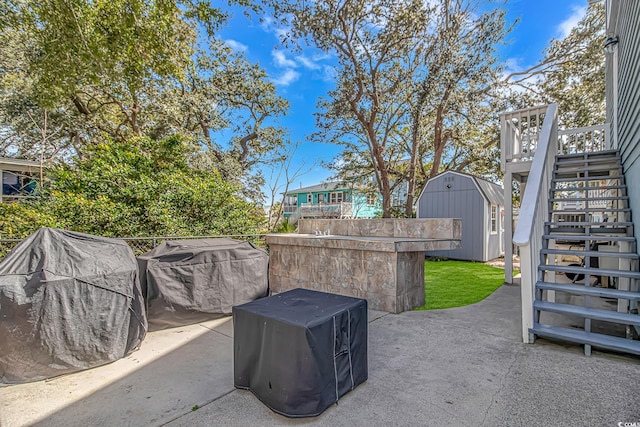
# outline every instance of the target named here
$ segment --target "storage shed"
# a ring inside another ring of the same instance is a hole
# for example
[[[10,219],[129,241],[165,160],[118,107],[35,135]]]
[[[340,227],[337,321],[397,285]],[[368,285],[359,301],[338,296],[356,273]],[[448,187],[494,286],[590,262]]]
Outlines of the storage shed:
[[[484,262],[498,257],[504,254],[503,228],[504,210],[504,193],[502,187],[498,185],[478,177],[455,171],[446,171],[428,180],[417,202],[417,218],[458,218],[462,220],[462,240],[460,249],[445,251],[428,251],[426,256],[435,256],[453,259],[476,261]]]

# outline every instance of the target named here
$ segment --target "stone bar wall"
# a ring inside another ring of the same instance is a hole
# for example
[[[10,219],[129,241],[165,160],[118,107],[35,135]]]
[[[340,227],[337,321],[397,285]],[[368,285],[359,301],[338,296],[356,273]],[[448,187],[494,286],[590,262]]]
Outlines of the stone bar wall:
[[[388,237],[430,239],[461,239],[462,223],[460,219],[448,219],[359,219],[341,220],[321,219],[299,220],[298,234],[314,234],[317,229],[323,233],[327,232],[331,235],[371,237]]]
[[[412,309],[424,305],[424,251],[429,250],[453,249],[459,247],[461,236],[461,221],[452,219],[374,220],[300,220],[298,234],[272,234],[267,236],[270,254],[269,278],[271,291],[278,293],[299,287],[367,299],[370,308],[395,313]],[[323,233],[330,231],[330,235],[315,236],[316,229]]]

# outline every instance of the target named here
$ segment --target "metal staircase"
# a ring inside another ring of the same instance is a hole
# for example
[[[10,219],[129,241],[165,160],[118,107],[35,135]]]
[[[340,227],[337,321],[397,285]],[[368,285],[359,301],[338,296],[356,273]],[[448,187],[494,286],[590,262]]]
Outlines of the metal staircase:
[[[637,339],[640,326],[638,282],[640,278],[639,261],[620,157],[618,151],[601,151],[556,156],[549,198],[549,215],[544,232],[533,305],[534,312],[533,327],[528,330],[532,335],[583,344],[587,355],[591,354],[591,346],[640,355],[640,343]]]

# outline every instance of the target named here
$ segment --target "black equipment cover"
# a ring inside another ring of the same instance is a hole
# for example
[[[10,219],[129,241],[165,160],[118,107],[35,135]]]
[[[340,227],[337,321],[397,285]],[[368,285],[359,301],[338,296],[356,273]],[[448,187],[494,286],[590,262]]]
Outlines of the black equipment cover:
[[[267,406],[275,412],[290,417],[317,416],[346,393],[368,379],[367,352],[367,300],[303,289],[295,289],[233,308],[234,334],[234,387],[250,390]]]
[[[42,228],[18,244],[0,263],[0,383],[19,383],[38,380],[97,366],[122,358],[140,345],[146,334],[147,326],[135,256],[125,241],[56,229]]]
[[[150,330],[155,330],[195,323],[230,315],[233,305],[246,303],[268,295],[268,256],[265,251],[256,247],[249,242],[223,238],[209,239],[167,241],[138,258],[143,294],[147,303],[147,313]]]

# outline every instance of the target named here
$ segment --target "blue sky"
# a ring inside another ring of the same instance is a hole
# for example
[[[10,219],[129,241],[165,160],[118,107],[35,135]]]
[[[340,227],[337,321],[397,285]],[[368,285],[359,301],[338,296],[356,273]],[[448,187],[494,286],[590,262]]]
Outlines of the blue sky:
[[[341,146],[308,142],[307,137],[315,130],[314,114],[318,99],[334,87],[331,58],[312,48],[297,52],[284,48],[279,41],[279,35],[285,30],[277,26],[272,17],[266,16],[261,23],[257,18],[249,19],[238,9],[231,9],[232,17],[222,30],[221,35],[228,45],[237,50],[243,51],[249,60],[260,64],[266,71],[277,88],[277,93],[289,101],[290,107],[288,115],[277,122],[288,130],[291,141],[298,141],[300,145],[293,159],[293,169],[301,166],[311,170],[292,183],[292,187],[313,185],[329,179],[331,173],[320,166],[320,162],[330,162],[341,152]],[[509,70],[521,70],[535,64],[542,56],[542,52],[551,38],[560,38],[567,34],[585,13],[588,0],[510,0],[507,5],[507,19],[511,22],[519,18],[519,22],[509,36],[509,44],[500,49],[500,55]],[[265,174],[269,179],[269,170]]]

